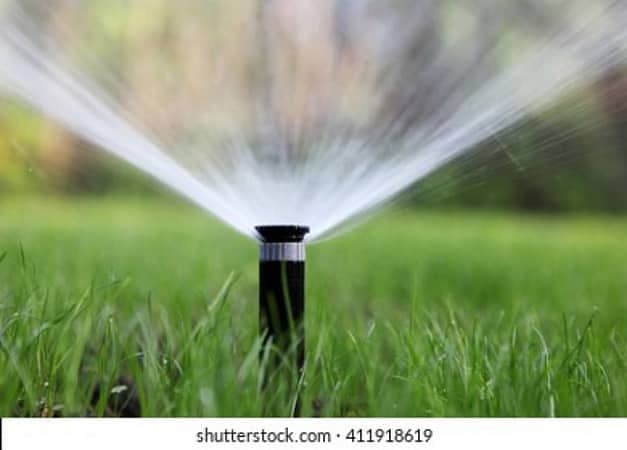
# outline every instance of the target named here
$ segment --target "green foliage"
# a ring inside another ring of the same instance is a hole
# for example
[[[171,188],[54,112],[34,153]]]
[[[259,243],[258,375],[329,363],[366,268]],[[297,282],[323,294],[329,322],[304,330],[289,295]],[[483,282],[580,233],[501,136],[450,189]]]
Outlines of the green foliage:
[[[34,157],[40,145],[42,119],[30,112],[22,106],[15,103],[0,99],[0,191],[8,189],[27,190],[35,184],[36,177],[32,170],[35,165]]]
[[[356,416],[624,416],[627,412],[627,389],[624,383],[627,318],[627,220],[598,217],[565,219],[460,212],[424,213],[390,214],[337,239],[308,247],[307,358],[302,410],[305,415]],[[257,283],[257,246],[183,205],[114,198],[98,200],[2,200],[0,212],[0,415],[55,415],[238,416],[260,415],[264,400],[258,384]]]

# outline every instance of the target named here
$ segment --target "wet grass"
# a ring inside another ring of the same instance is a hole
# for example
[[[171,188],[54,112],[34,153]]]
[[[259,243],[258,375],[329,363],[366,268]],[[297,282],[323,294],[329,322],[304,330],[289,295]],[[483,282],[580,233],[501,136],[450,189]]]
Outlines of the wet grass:
[[[388,213],[344,236],[308,248],[307,357],[302,403],[304,415],[343,416],[623,416],[627,414],[627,217],[539,217],[459,212]],[[51,416],[224,416],[261,415],[264,401],[258,381],[257,294],[257,246],[184,205],[138,199],[5,199],[0,201],[0,415]]]

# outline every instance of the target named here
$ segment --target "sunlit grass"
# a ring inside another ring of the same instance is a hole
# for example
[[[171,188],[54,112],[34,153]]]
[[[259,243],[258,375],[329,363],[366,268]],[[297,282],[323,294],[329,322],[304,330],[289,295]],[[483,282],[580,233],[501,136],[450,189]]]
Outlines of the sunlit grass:
[[[390,213],[346,235],[308,248],[307,323],[307,369],[302,402],[304,415],[503,416],[621,416],[627,414],[626,360],[627,300],[627,219],[604,217],[539,217],[467,212]],[[146,415],[151,416],[260,415],[265,400],[258,384],[257,279],[257,246],[188,207],[164,202],[115,198],[97,200],[11,199],[0,200],[0,415]]]

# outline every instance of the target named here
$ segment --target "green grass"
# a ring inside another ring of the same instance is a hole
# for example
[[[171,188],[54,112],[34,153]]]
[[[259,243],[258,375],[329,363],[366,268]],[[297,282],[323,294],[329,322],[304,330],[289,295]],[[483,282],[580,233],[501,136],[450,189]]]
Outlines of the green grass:
[[[627,414],[627,218],[591,217],[542,217],[464,212],[387,213],[344,236],[308,247],[307,326],[308,355],[303,400],[303,415],[358,416],[622,416]],[[138,199],[0,199],[0,415],[84,415],[142,414],[149,416],[225,416],[260,415],[263,399],[258,387],[257,282],[257,245],[185,205]]]

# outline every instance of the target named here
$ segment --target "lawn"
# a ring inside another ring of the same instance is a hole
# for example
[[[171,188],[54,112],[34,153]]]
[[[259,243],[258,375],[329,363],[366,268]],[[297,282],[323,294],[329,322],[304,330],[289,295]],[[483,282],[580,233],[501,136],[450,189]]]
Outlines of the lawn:
[[[627,218],[599,216],[577,217],[539,216],[463,211],[390,211],[344,235],[307,247],[307,356],[302,415],[343,416],[623,416],[627,415]],[[0,198],[0,415],[75,416],[129,415],[162,416],[259,416],[265,400],[258,386],[257,291],[257,245],[189,206],[164,200],[120,197],[95,199]]]

